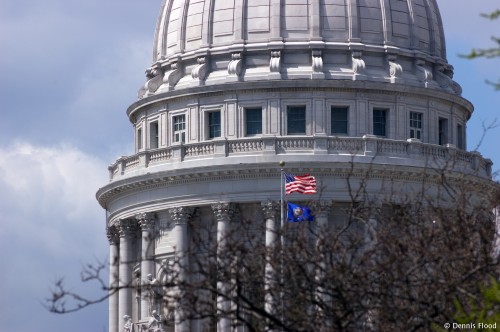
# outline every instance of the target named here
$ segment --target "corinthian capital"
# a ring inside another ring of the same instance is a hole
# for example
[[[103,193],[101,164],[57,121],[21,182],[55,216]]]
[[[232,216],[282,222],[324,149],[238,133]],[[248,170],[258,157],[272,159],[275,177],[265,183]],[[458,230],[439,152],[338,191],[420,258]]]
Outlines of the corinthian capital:
[[[314,211],[316,217],[323,218],[327,218],[329,213],[332,206],[332,202],[330,201],[317,201],[312,204],[312,207]]]
[[[137,229],[137,223],[135,220],[129,219],[123,219],[119,220],[119,233],[120,237],[130,237],[136,233]]]
[[[277,217],[279,215],[280,211],[280,203],[275,201],[267,201],[265,202],[261,202],[261,205],[262,209],[265,219],[273,219]]]
[[[176,207],[168,209],[168,210],[175,224],[178,225],[186,224],[189,220],[191,217],[193,213],[193,208],[191,207]]]
[[[230,203],[216,203],[211,205],[213,211],[218,222],[219,221],[230,221],[231,218],[235,211],[234,206]]]
[[[108,226],[107,229],[107,235],[110,245],[119,243],[119,230],[117,226],[113,225],[114,226]]]
[[[138,221],[139,225],[143,231],[146,230],[148,231],[152,229],[154,225],[155,217],[154,213],[148,213],[140,213],[135,216],[136,220]]]

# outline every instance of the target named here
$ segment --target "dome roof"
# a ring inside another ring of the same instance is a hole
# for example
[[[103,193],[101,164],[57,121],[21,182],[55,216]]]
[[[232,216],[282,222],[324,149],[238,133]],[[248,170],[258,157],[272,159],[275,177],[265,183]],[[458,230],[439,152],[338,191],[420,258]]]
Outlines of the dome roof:
[[[147,71],[148,79],[153,79],[140,91],[140,97],[195,85],[227,83],[220,77],[234,74],[238,81],[306,78],[364,80],[394,82],[440,89],[460,95],[461,88],[451,80],[454,68],[447,63],[443,28],[436,0],[256,0],[241,2],[233,0],[164,0],[157,26],[154,45],[153,64]],[[267,74],[258,67],[267,67]],[[189,82],[189,76],[196,82]]]
[[[165,0],[157,26],[154,50],[154,61],[203,48],[216,48],[220,46],[239,45],[243,44],[250,48],[252,44],[267,43],[274,40],[289,43],[304,41],[317,41],[327,43],[335,43],[337,47],[347,47],[352,43],[367,47],[373,46],[385,48],[389,47],[416,52],[421,52],[433,57],[446,58],[443,29],[438,8],[435,0],[360,0],[356,1],[340,0],[324,0],[320,1],[304,0],[259,0],[247,1],[242,5],[233,0],[196,0],[192,1],[172,0]]]

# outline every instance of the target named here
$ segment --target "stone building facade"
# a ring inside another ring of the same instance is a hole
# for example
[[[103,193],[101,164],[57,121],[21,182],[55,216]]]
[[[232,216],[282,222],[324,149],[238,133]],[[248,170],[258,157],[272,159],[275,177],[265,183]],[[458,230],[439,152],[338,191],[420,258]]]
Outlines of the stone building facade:
[[[288,173],[313,173],[325,189],[311,198],[321,201],[324,208],[317,221],[326,224],[342,223],[343,206],[352,200],[346,178],[366,186],[366,195],[375,200],[406,198],[418,193],[424,180],[432,193],[446,204],[446,197],[439,194],[440,174],[425,171],[445,167],[452,178],[462,182],[464,178],[479,189],[491,183],[491,162],[477,153],[466,151],[466,125],[474,106],[461,96],[461,88],[453,79],[453,67],[447,62],[444,32],[436,0],[164,0],[157,25],[152,65],[146,71],[147,80],[139,92],[139,98],[126,110],[134,131],[135,155],[120,158],[109,167],[110,182],[98,191],[97,198],[107,213],[106,224],[110,247],[110,284],[121,288],[109,300],[109,332],[122,332],[126,327],[125,314],[140,328],[150,322],[154,311],[163,313],[154,300],[156,289],[168,279],[174,257],[187,248],[192,223],[212,225],[220,238],[230,223],[242,218],[269,225],[262,237],[271,240],[279,222],[279,212],[272,203],[280,200],[280,161],[285,161]],[[175,323],[175,331],[202,331],[202,327],[188,321]],[[229,331],[228,323],[221,322],[218,331]],[[172,306],[172,317],[178,314]]]

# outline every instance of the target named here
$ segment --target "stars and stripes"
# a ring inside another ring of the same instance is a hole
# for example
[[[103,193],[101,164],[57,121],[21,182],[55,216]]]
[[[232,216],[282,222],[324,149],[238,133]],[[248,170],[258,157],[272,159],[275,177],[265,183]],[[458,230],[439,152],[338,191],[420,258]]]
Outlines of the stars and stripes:
[[[316,193],[316,181],[315,177],[308,174],[304,175],[294,175],[285,173],[285,191],[287,195],[295,192],[303,194],[312,194]]]

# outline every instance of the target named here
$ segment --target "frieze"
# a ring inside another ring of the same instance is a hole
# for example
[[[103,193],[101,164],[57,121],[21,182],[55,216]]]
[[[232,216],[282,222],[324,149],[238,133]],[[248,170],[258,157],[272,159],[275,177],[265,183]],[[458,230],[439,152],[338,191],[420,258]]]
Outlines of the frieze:
[[[256,169],[234,170],[226,171],[224,175],[219,172],[205,172],[203,176],[191,174],[183,174],[180,176],[167,176],[135,182],[130,184],[120,185],[114,188],[107,190],[98,196],[98,200],[103,206],[115,198],[125,193],[130,194],[164,187],[191,184],[195,183],[232,180],[273,179],[279,177],[279,170],[272,168],[254,168]],[[379,165],[385,168],[375,171],[376,164],[360,164],[355,168],[350,167],[347,162],[346,167],[338,168],[312,167],[306,169],[300,168],[290,168],[286,171],[298,174],[305,171],[312,173],[319,177],[332,177],[342,179],[372,179],[405,181],[413,183],[431,183],[440,184],[442,180],[441,173],[429,174],[422,172],[422,168],[418,167],[409,171],[395,169],[403,166],[397,165],[388,169],[386,165]],[[450,182],[454,181],[463,182],[463,173],[446,172]],[[477,185],[482,182],[489,183],[489,179],[478,177],[473,177],[473,182]]]
[[[233,94],[239,96],[258,94],[312,92],[322,91],[326,93],[330,92],[334,93],[359,91],[361,89],[368,95],[390,95],[412,97],[416,100],[421,100],[423,95],[441,102],[444,100],[460,105],[466,109],[472,108],[472,104],[458,95],[446,93],[441,91],[425,89],[421,89],[411,86],[400,86],[396,85],[392,86],[390,90],[381,88],[386,85],[375,82],[364,82],[364,87],[361,88],[353,82],[326,81],[330,86],[319,87],[315,86],[293,87],[287,86],[287,81],[281,83],[282,87],[278,87],[270,85],[269,88],[254,88],[251,86],[246,86],[240,90],[212,91],[190,91],[190,94],[175,95],[174,91],[168,95],[162,94],[156,96],[156,100],[149,97],[145,99],[149,102],[145,104],[138,102],[131,105],[127,111],[127,113],[134,123],[138,113],[142,113],[146,110],[153,109],[158,112],[167,111],[167,107],[163,105],[179,103],[179,108],[186,107],[181,105],[184,101],[191,103],[194,95],[198,96],[198,99],[225,96],[228,94]],[[260,87],[267,83],[259,82]],[[212,87],[206,87],[207,90]],[[161,103],[160,107],[157,103]]]

